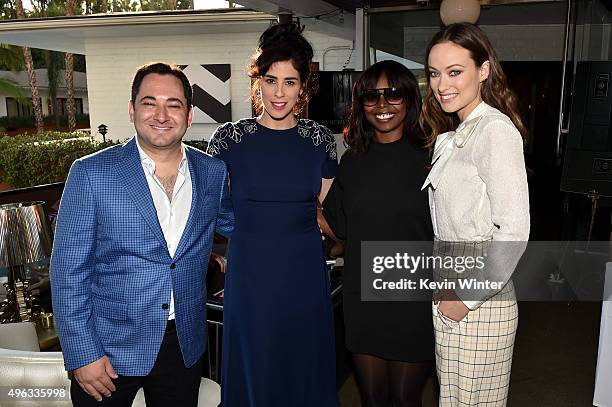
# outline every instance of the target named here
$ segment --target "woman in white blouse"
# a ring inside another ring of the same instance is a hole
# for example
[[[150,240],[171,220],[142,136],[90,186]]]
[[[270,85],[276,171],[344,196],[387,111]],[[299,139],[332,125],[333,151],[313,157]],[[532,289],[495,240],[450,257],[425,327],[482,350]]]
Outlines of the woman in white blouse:
[[[426,66],[429,88],[424,103],[421,124],[434,149],[431,170],[423,187],[428,189],[435,239],[435,254],[459,259],[474,258],[487,260],[464,268],[436,270],[437,279],[451,281],[474,279],[480,282],[493,282],[497,284],[480,289],[448,289],[437,292],[433,306],[436,341],[436,362],[440,385],[440,406],[505,406],[507,398],[514,341],[518,320],[517,303],[510,278],[524,250],[529,234],[529,213],[528,190],[523,153],[523,137],[526,131],[518,113],[515,95],[510,91],[495,52],[485,34],[473,24],[462,23],[448,26],[435,35],[427,49]]]

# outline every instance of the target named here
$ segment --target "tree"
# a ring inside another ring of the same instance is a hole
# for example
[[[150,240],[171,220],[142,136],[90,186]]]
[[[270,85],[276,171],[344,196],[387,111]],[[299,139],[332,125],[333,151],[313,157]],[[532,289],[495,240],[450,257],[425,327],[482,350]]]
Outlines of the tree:
[[[9,19],[14,19],[16,18],[16,14],[14,4],[14,0],[0,0],[0,19],[4,20]]]
[[[59,74],[62,67],[62,53],[56,51],[46,50],[47,68],[48,84],[51,113],[54,119],[55,129],[59,131],[60,129],[60,117],[57,104],[57,90],[59,86]]]
[[[66,78],[67,100],[67,109],[69,130],[73,132],[76,128],[76,112],[74,96],[74,83],[73,79],[74,65],[73,53],[65,53]],[[74,15],[74,0],[66,0],[66,15],[70,16]]]
[[[36,74],[34,69],[31,52],[29,47],[23,47],[23,54],[28,76],[31,92],[37,132],[39,134],[44,131],[43,114],[41,100],[39,96]],[[15,2],[17,17],[19,19],[25,19],[25,12],[23,6],[22,0],[16,0]]]
[[[74,86],[73,82],[74,62],[74,55],[48,50],[37,50],[40,52],[32,54],[35,57],[40,56],[41,51],[44,56],[44,67],[46,68],[49,81],[49,97],[51,101],[51,113],[54,118],[56,129],[59,129],[59,114],[57,102],[57,90],[61,82],[59,75],[61,69],[66,68],[67,109],[69,129],[72,131],[76,128],[76,109],[74,97]],[[67,0],[65,4],[63,0],[31,0],[33,10],[30,12],[30,16],[42,18],[69,15],[74,15],[75,11],[80,12],[80,7],[75,5],[74,0]]]
[[[6,44],[0,44],[0,69],[6,70],[17,71],[23,69],[24,63],[22,50],[18,47]],[[7,78],[0,78],[0,92],[13,97],[20,102],[24,102],[27,96],[21,87],[17,82]]]
[[[192,8],[193,1],[186,0],[188,1],[182,0],[139,0],[140,4],[140,9],[143,11],[169,10],[187,9]]]

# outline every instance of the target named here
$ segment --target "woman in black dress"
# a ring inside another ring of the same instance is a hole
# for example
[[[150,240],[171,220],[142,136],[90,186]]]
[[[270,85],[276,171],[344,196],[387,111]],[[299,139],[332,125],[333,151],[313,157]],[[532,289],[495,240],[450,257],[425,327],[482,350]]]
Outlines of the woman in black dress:
[[[416,79],[408,69],[395,61],[382,61],[368,68],[354,85],[351,117],[343,133],[348,149],[341,161],[338,173],[323,204],[323,215],[335,237],[344,240],[346,245],[343,285],[344,314],[346,330],[346,347],[352,352],[359,383],[363,406],[421,406],[421,390],[433,369],[434,342],[430,302],[362,302],[360,298],[360,249],[362,241],[431,241],[433,237],[426,194],[419,190],[425,178],[428,159],[427,151],[420,147],[423,139],[418,123],[421,101]],[[324,232],[330,232],[325,223],[321,221]]]

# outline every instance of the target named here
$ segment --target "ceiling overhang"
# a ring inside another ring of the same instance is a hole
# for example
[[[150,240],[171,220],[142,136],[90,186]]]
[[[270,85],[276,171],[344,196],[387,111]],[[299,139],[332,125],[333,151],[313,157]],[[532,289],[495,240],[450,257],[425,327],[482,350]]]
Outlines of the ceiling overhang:
[[[227,12],[208,12],[188,11],[156,13],[124,13],[39,19],[7,20],[0,22],[0,43],[4,43],[81,54],[87,54],[87,42],[92,39],[106,38],[110,41],[120,38],[149,36],[153,37],[177,35],[214,33],[249,32],[261,32],[277,17],[266,13],[249,10]]]

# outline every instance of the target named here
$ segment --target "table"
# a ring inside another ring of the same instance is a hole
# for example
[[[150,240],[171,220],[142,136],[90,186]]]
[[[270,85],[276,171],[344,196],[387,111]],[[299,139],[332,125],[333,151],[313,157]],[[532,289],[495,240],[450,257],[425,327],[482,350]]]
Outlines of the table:
[[[60,351],[60,345],[59,338],[56,331],[54,327],[44,328],[41,324],[37,322],[36,325],[36,330],[38,338],[40,350],[43,351]]]

